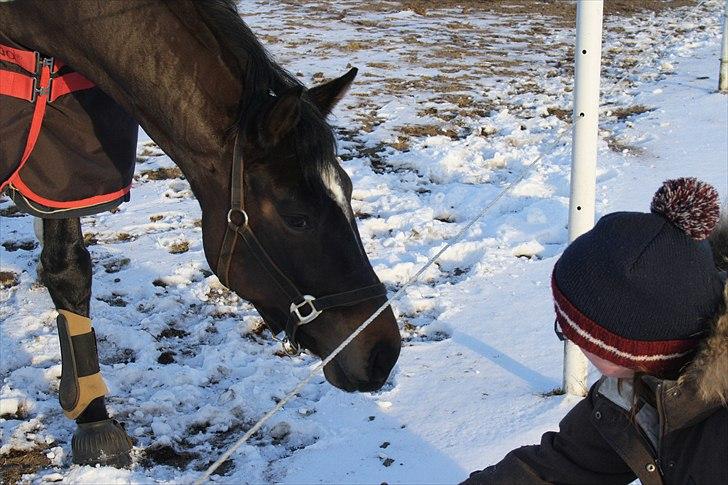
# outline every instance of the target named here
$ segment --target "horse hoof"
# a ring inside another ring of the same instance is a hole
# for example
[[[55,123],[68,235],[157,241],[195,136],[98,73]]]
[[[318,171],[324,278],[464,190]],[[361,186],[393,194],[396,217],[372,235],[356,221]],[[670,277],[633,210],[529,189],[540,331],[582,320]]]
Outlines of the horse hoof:
[[[72,439],[72,449],[73,463],[81,465],[95,465],[110,466],[121,468],[131,466],[131,458],[130,453],[133,443],[121,425],[115,420],[107,419],[101,421],[78,424],[76,431]]]

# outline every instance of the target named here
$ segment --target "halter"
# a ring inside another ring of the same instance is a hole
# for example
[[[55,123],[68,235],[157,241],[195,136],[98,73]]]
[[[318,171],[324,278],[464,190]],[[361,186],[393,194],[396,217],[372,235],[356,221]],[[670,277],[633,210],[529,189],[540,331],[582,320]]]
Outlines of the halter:
[[[289,353],[298,353],[301,347],[295,336],[299,328],[313,321],[325,311],[332,308],[353,306],[368,300],[386,295],[386,287],[381,283],[353,290],[317,298],[300,292],[296,286],[273,261],[254,234],[249,224],[249,218],[244,207],[244,162],[240,152],[241,139],[239,133],[235,137],[231,175],[231,202],[227,217],[227,226],[217,264],[217,275],[223,285],[229,288],[228,277],[233,254],[238,240],[242,241],[245,246],[290,301],[289,315],[284,328],[286,335],[284,346]],[[281,332],[270,329],[274,335]]]

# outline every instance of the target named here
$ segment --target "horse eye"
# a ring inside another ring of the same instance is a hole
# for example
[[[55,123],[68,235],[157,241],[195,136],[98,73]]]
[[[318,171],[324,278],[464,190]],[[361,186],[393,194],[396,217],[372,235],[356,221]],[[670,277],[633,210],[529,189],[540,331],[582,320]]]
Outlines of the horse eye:
[[[282,217],[286,224],[292,229],[301,231],[308,229],[310,225],[309,220],[306,216],[302,215],[287,215]]]

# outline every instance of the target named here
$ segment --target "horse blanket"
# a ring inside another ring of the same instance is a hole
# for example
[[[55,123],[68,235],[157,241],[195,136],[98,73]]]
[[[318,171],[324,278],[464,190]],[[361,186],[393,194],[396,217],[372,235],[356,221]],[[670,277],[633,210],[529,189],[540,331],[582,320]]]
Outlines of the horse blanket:
[[[52,60],[47,91],[36,90],[36,82],[41,79],[41,68],[38,62],[34,73],[32,63],[19,61],[21,55],[30,58],[44,59],[41,54],[31,52],[0,33],[0,135],[0,192],[8,193],[20,209],[39,217],[76,217],[109,210],[128,200],[135,162],[138,125],[128,113],[97,87],[58,59]],[[40,95],[46,96],[42,121],[32,150],[27,157],[26,150]],[[38,95],[33,94],[33,99],[23,99],[11,94],[27,77]],[[75,79],[75,87],[61,95],[63,79]]]

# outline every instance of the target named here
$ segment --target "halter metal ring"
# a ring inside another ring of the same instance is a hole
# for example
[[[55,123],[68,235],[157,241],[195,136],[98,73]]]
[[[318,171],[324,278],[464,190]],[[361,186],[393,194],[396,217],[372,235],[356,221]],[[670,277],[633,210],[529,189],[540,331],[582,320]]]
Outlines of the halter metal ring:
[[[316,309],[312,302],[315,301],[315,297],[308,295],[303,295],[304,301],[299,304],[292,303],[290,307],[290,312],[296,315],[299,321],[299,325],[303,325],[308,323],[312,321],[318,317],[322,312]],[[305,306],[309,306],[310,312],[305,316],[301,314],[300,309]]]
[[[230,209],[227,214],[227,221],[229,225],[233,225],[235,227],[244,227],[248,225],[249,219],[247,214],[244,210],[238,209]],[[234,222],[232,218],[235,213],[241,214],[243,218],[242,224],[238,224]]]

